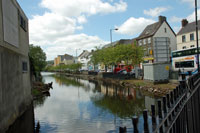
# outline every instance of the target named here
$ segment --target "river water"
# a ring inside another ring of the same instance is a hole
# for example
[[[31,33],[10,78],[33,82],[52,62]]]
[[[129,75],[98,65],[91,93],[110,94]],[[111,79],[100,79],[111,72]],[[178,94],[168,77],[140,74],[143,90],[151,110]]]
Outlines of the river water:
[[[53,89],[50,90],[50,96],[41,98],[41,99],[34,101],[33,105],[34,107],[34,123],[35,123],[33,127],[37,128],[41,133],[112,133],[119,132],[119,126],[123,127],[126,126],[128,132],[133,132],[133,126],[131,118],[137,115],[139,119],[138,127],[141,133],[143,130],[143,123],[142,112],[145,108],[150,110],[151,104],[155,104],[156,100],[148,96],[144,96],[140,91],[130,88],[121,88],[118,86],[111,84],[106,84],[102,82],[94,82],[86,80],[50,73],[42,73],[44,82],[47,83],[53,82]],[[149,128],[151,133],[151,118],[149,115]],[[20,120],[24,122],[24,119]],[[15,130],[18,131],[17,127]]]

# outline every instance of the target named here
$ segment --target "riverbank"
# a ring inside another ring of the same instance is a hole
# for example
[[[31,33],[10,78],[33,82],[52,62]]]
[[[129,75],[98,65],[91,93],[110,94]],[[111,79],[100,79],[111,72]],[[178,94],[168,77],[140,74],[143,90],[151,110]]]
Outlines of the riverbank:
[[[33,82],[32,87],[32,92],[33,98],[34,100],[44,96],[48,96],[50,95],[49,91],[51,87],[52,89],[52,85],[53,83],[52,82],[47,84],[45,84],[42,82]]]
[[[161,97],[165,95],[174,89],[179,84],[177,83],[158,83],[154,84],[153,82],[144,80],[132,79],[124,80],[109,78],[102,78],[102,77],[97,75],[79,74],[60,73],[58,73],[60,74],[64,74],[65,76],[74,77],[75,77],[88,80],[93,81],[95,82],[100,81],[108,83],[110,83],[121,86],[121,87],[130,88],[138,89],[144,93],[150,95],[154,96],[155,97]]]

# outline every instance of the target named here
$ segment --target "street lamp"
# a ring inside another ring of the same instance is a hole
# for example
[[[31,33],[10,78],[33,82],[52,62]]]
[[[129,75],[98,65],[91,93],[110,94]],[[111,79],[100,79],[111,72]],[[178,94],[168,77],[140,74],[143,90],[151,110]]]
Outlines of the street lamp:
[[[196,27],[196,36],[197,50],[197,60],[198,74],[200,72],[199,61],[199,50],[198,37],[198,22],[197,18],[198,20],[197,15],[197,0],[195,0],[195,13]]]
[[[110,35],[111,45],[112,43],[112,31],[115,30],[117,31],[119,29],[117,28],[113,29],[110,29]]]
[[[77,49],[76,50],[76,58],[75,63],[77,63],[78,62],[77,51],[81,49],[79,48]]]

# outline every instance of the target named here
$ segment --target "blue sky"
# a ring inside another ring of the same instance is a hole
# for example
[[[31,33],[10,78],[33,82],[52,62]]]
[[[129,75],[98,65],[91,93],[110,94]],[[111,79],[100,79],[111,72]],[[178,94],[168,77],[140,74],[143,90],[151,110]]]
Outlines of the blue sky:
[[[119,28],[118,32],[113,31],[113,41],[124,39],[131,39],[137,37],[143,30],[147,25],[158,21],[158,16],[162,15],[167,17],[167,21],[175,32],[178,32],[181,26],[181,20],[186,17],[190,22],[194,21],[194,0],[124,0],[18,0],[19,3],[29,19],[29,29],[30,43],[32,44],[41,46],[47,54],[47,59],[50,60],[54,59],[57,55],[66,53],[68,54],[75,55],[77,48],[79,55],[84,49],[90,50],[95,48],[93,47],[106,44],[110,42],[110,29]],[[200,10],[198,10],[198,11],[200,15]],[[200,0],[197,1],[200,3]]]

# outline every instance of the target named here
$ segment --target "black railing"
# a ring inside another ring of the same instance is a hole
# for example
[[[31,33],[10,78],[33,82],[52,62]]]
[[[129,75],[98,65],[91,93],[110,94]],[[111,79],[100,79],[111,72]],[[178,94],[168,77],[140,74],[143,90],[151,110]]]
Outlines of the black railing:
[[[149,129],[148,122],[148,111],[145,109],[143,112],[143,117],[144,121],[143,132],[147,133],[151,132],[160,133],[196,133],[200,132],[200,73],[197,74],[192,76],[190,76],[186,81],[186,79],[185,75],[181,75],[182,79],[180,82],[179,86],[178,86],[172,91],[161,99],[157,101],[157,105],[151,105],[151,114],[150,112],[152,119],[152,129]],[[134,133],[138,133],[139,131],[137,127],[138,122],[138,118],[133,116],[132,121],[133,123]],[[121,132],[126,132],[126,130],[122,130],[122,127],[120,131]],[[157,112],[158,116],[156,116],[156,110],[157,108]]]

